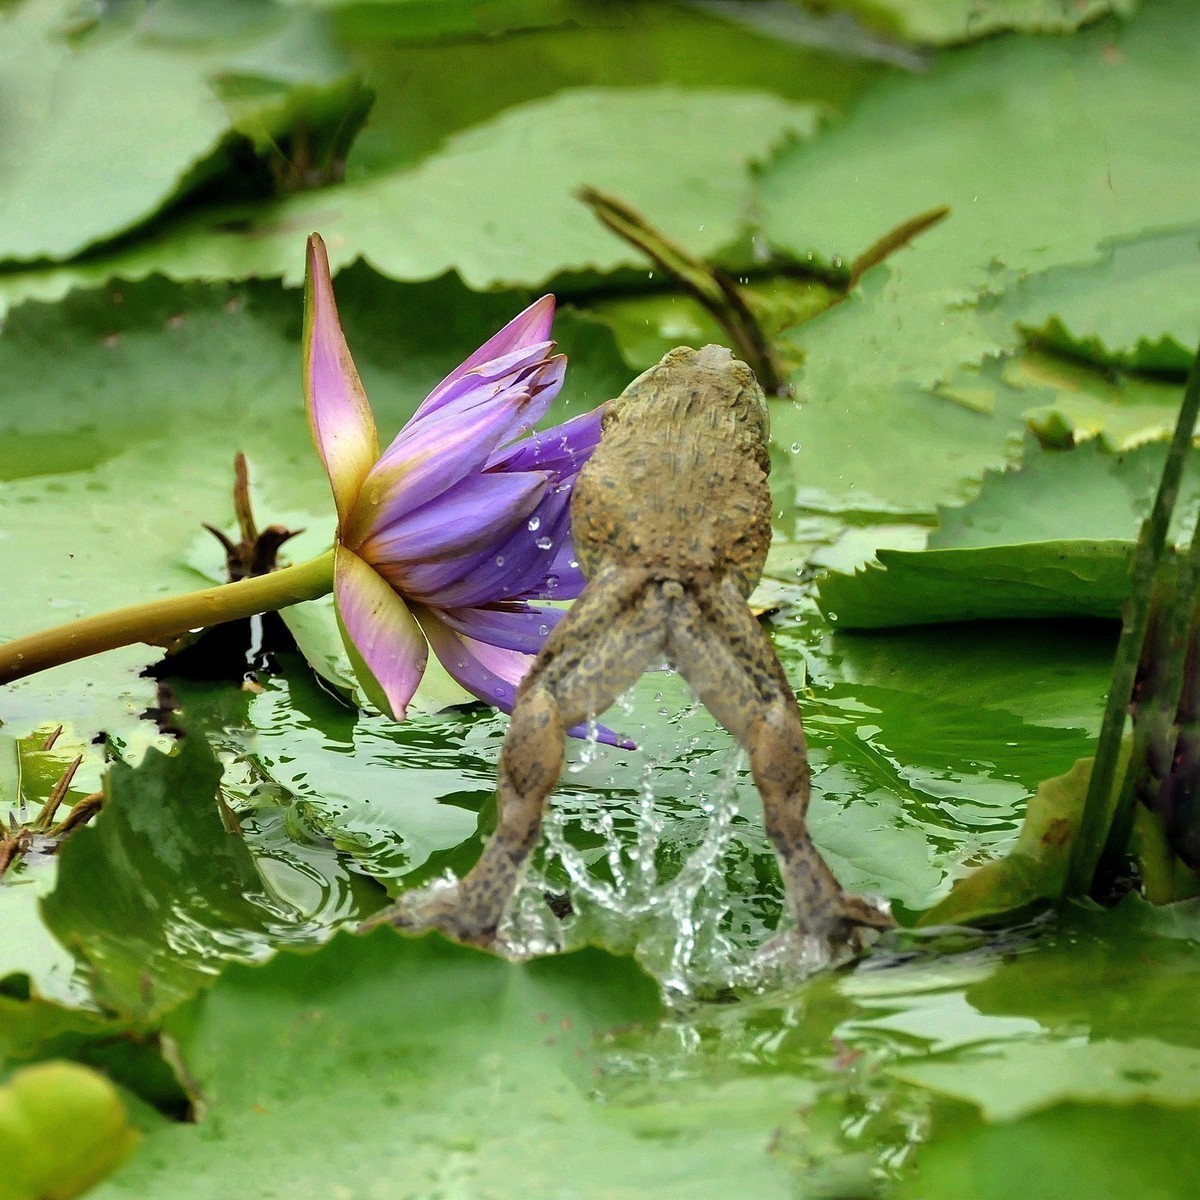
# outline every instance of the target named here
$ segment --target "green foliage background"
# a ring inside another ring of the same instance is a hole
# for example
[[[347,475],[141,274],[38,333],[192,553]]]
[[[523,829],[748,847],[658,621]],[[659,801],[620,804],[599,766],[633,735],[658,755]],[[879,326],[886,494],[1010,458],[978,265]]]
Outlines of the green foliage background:
[[[540,290],[559,294],[558,337],[572,364],[553,420],[592,408],[674,344],[720,338],[706,315],[595,222],[572,194],[586,184],[617,194],[683,245],[741,278],[789,368],[795,398],[772,401],[776,542],[758,602],[805,711],[814,757],[813,834],[847,887],[884,894],[908,926],[968,870],[1012,848],[1029,796],[1093,749],[1131,544],[1152,491],[1200,324],[1200,113],[1195,102],[1200,10],[1191,0],[662,0],[111,0],[8,0],[0,25],[0,639],[220,577],[223,556],[200,523],[231,525],[232,456],[247,454],[259,519],[302,528],[296,559],[329,545],[333,510],[307,431],[298,378],[304,239],[314,229],[328,242],[345,329],[384,436],[391,436],[443,374]],[[62,812],[103,786],[106,809],[61,848],[36,837],[0,884],[0,1160],[29,1168],[0,1180],[0,1197],[100,1196],[593,1197],[1185,1197],[1199,1168],[1200,1040],[1194,1020],[1200,909],[1127,900],[1110,912],[1079,906],[997,935],[950,930],[897,934],[857,968],[734,994],[779,913],[779,887],[745,768],[726,736],[671,677],[647,676],[615,716],[639,752],[573,747],[546,845],[517,907],[518,934],[562,936],[571,952],[516,965],[430,939],[350,932],[398,890],[470,865],[491,825],[495,762],[506,723],[432,672],[404,726],[355,706],[326,605],[311,604],[292,622],[308,659],[287,651],[256,686],[171,677],[183,742],[154,720],[168,697],[142,672],[160,652],[137,646],[8,686],[0,694],[0,820],[29,821],[73,758],[82,756]],[[951,215],[841,291],[837,272],[890,230],[941,204]],[[571,890],[576,917],[551,926],[539,890]],[[1197,517],[1195,479],[1185,482],[1179,533]]]

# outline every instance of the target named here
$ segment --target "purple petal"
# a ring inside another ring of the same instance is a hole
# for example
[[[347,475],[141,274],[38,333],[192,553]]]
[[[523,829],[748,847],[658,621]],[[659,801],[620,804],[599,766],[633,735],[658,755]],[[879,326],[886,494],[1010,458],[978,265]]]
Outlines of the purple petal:
[[[445,378],[423,403],[416,413],[419,417],[433,411],[441,405],[451,385],[472,370],[494,359],[502,358],[516,351],[549,340],[555,308],[555,298],[551,295],[545,295],[522,311]]]
[[[520,604],[471,608],[439,609],[437,614],[452,630],[474,640],[507,650],[528,654],[537,654],[550,631],[564,615],[564,610],[543,608]]]
[[[429,503],[389,520],[386,505],[382,506],[373,531],[357,552],[401,592],[408,592],[405,570],[412,564],[477,553],[510,536],[517,526],[525,527],[546,488],[546,476],[539,472],[497,473],[468,476]]]
[[[339,323],[324,243],[315,233],[309,238],[306,273],[303,343],[303,375],[309,421],[316,446],[330,480],[340,523],[345,524],[365,479],[380,453],[375,423]]]
[[[531,397],[525,392],[512,392],[456,421],[429,422],[420,435],[409,442],[409,455],[402,461],[388,461],[387,455],[372,468],[363,485],[352,517],[342,534],[344,542],[355,549],[379,531],[382,522],[392,523],[405,514],[427,504],[481,468]]]
[[[519,593],[516,598],[523,600],[549,599],[570,600],[580,595],[587,583],[576,556],[576,549],[569,529],[569,511],[566,517],[567,528],[564,536],[558,542],[556,552],[543,577]]]
[[[599,443],[605,406],[601,406],[550,429],[536,432],[526,438],[495,453],[488,464],[488,468],[512,471],[543,470],[555,475],[565,476],[575,474],[591,455]]]
[[[453,678],[470,693],[506,713],[511,713],[515,702],[517,687],[534,662],[532,656],[497,648],[456,633],[442,619],[440,614],[419,606],[415,611],[422,629],[439,660]],[[597,740],[628,749],[636,748],[634,743],[603,726],[597,726]],[[570,737],[587,738],[586,725],[579,725],[567,730]]]
[[[507,538],[478,553],[437,563],[419,563],[404,573],[404,591],[437,608],[473,608],[503,600],[510,600],[531,589],[546,585],[548,571],[570,527],[570,485],[560,484],[547,492],[529,518]],[[572,596],[551,583],[546,589],[547,598],[569,600]],[[538,527],[530,529],[534,517],[538,518]]]
[[[465,420],[477,418],[480,412],[502,402],[506,396],[525,396],[525,402],[516,410],[510,427],[501,433],[496,444],[503,445],[533,426],[545,413],[561,386],[566,370],[566,356],[547,357],[538,354],[532,362],[515,371],[502,370],[494,377],[489,374],[473,374],[464,378],[457,386],[460,392],[432,413],[412,418],[383,453],[381,461],[387,467],[403,463],[431,437],[458,426]]]
[[[442,419],[466,405],[490,398],[506,387],[516,385],[530,379],[548,363],[565,357],[553,355],[554,342],[544,341],[514,351],[500,358],[483,363],[470,372],[442,384],[424,401],[406,427],[432,420]]]
[[[378,574],[360,558],[339,545],[335,554],[334,592],[337,614],[345,645],[360,683],[372,701],[397,720],[404,720],[407,706],[424,672],[428,655],[428,646],[419,626],[406,604]]]

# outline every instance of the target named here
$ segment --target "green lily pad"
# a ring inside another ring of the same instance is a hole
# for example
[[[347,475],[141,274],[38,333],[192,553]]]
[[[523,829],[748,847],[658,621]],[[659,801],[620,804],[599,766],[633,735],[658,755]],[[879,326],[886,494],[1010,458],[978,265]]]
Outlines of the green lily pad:
[[[1024,823],[1014,848],[1004,857],[984,865],[957,882],[949,895],[925,914],[921,923],[970,925],[1028,912],[1034,904],[1060,901],[1065,887],[1072,846],[1082,817],[1093,760],[1088,758],[1079,760],[1068,773],[1043,781],[1029,802]],[[1115,777],[1121,779],[1124,770],[1118,770]]]
[[[617,5],[581,0],[472,0],[469,4],[436,0],[430,5],[408,1],[343,7],[334,19],[337,32],[376,96],[370,120],[351,148],[346,171],[350,180],[400,169],[436,152],[451,136],[491,120],[506,109],[546,99],[566,89],[714,88],[769,93],[788,101],[841,109],[874,74],[872,67],[839,54],[766,40],[687,6],[640,2]],[[456,21],[466,15],[475,25],[475,36],[446,36],[416,42],[410,23],[424,19]],[[518,23],[525,26],[514,36],[499,36]],[[679,234],[689,240],[698,230],[682,227]],[[731,226],[724,235],[731,239],[737,230]]]
[[[0,1150],[5,1166],[0,1192],[1,1200],[70,1200],[88,1190],[115,1169],[132,1151],[139,1137],[129,1125],[117,1090],[99,1074],[73,1063],[44,1063],[15,1073],[0,1089]]]
[[[938,44],[962,42],[984,37],[1005,30],[1018,30],[1028,32],[1070,32],[1111,13],[1127,16],[1136,10],[1138,0],[1083,0],[1065,4],[1060,0],[993,0],[985,5],[973,0],[836,0],[824,7],[847,11],[891,34],[914,41]]]
[[[850,575],[831,573],[821,581],[821,606],[841,628],[872,628],[965,620],[1061,617],[1117,618],[1129,591],[1127,562],[1142,519],[1147,515],[1165,453],[1164,445],[1148,445],[1117,456],[1092,443],[1070,451],[1029,451],[1020,470],[988,474],[977,499],[962,507],[941,509],[939,526],[930,536],[928,550],[878,550],[877,561]],[[1198,500],[1198,477],[1194,467],[1186,472],[1172,529],[1176,537],[1192,523]]]
[[[975,1102],[989,1121],[1009,1121],[1065,1101],[1128,1104],[1146,1102],[1179,1107],[1200,1105],[1200,1048],[1172,1046],[1155,1039],[1134,1038],[1126,1041],[1081,1039],[1047,1045],[1035,1042],[1011,1042],[996,1052],[985,1052],[950,1063],[907,1064],[896,1071],[898,1077],[936,1091]]]
[[[500,1196],[549,1195],[560,1187],[568,1161],[578,1195],[636,1196],[664,1186],[698,1200],[744,1184],[763,1197],[790,1195],[785,1175],[769,1160],[762,1135],[745,1138],[732,1103],[733,1122],[701,1124],[653,1107],[644,1121],[636,1108],[616,1113],[588,1096],[603,1077],[605,1042],[612,1028],[658,1019],[655,987],[630,964],[593,951],[527,964],[513,964],[433,938],[408,940],[385,928],[364,939],[342,935],[314,955],[282,954],[264,967],[231,967],[214,987],[169,1021],[184,1059],[209,1103],[203,1123],[153,1131],[142,1153],[95,1195],[104,1197],[169,1193],[186,1196],[207,1194],[216,1163],[226,1184],[251,1193],[269,1184],[314,1194],[338,1187],[365,1194],[385,1180],[404,1180],[409,1189],[467,1188]]]
[[[911,552],[880,549],[877,553],[878,565],[869,565],[852,576],[830,575],[821,584],[821,603],[829,618],[845,629],[874,629],[908,625],[1022,618],[1057,618],[1080,617],[1116,620],[1129,593],[1128,562],[1133,542],[1078,539],[959,549],[933,549]]]
[[[208,28],[209,38],[179,39],[157,10],[143,26],[118,18],[67,36],[78,6],[62,0],[21,0],[0,19],[7,136],[11,145],[36,146],[39,152],[12,157],[0,178],[0,261],[62,260],[141,225],[156,212],[225,171],[235,130],[264,145],[283,139],[291,123],[309,122],[345,94],[337,78],[346,74],[346,64],[301,14],[287,14],[266,3],[241,4],[243,18],[254,10],[257,18]],[[259,80],[254,96],[220,95],[220,80]],[[140,154],[128,153],[135,124]],[[238,6],[222,5],[227,15]]]
[[[4,929],[0,942],[0,988],[14,986],[22,976],[36,994],[57,1000],[78,1002],[87,991],[75,977],[75,959],[47,929],[40,916],[40,900],[54,888],[54,871],[40,868],[29,872],[9,871],[0,887],[0,928]]]
[[[925,393],[952,384],[959,369],[1017,349],[1021,338],[1013,317],[975,302],[1029,272],[1102,259],[1101,244],[1159,229],[1193,228],[1200,177],[1190,150],[1200,132],[1191,93],[1191,49],[1200,35],[1195,6],[1177,0],[1148,7],[1126,26],[1104,24],[1069,38],[1007,37],[943,55],[924,77],[897,75],[869,91],[849,115],[814,141],[784,150],[760,175],[764,232],[769,241],[801,257],[848,260],[914,216],[948,204],[950,215],[865,275],[849,299],[794,330],[789,339],[806,360],[797,391],[803,406],[785,436],[802,447],[797,459],[799,487],[814,490],[813,503],[826,510],[928,512],[938,503],[961,502],[984,467],[1001,467],[1013,452],[1011,438],[1022,422],[1009,397],[996,401],[993,415],[946,412],[951,403]],[[1153,151],[1129,113],[1137,110],[1152,93],[1157,113]],[[923,461],[908,458],[910,447],[929,445]]]
[[[999,310],[1028,329],[1037,342],[1099,364],[1143,371],[1186,373],[1200,338],[1200,232],[1195,227],[1183,231],[1121,240],[1107,246],[1105,256],[1099,263],[1082,267],[1056,267],[1013,284],[998,300]]]
[[[41,904],[47,927],[88,964],[94,993],[108,1008],[143,1018],[162,1011],[215,977],[225,957],[255,958],[265,953],[267,932],[282,913],[238,834],[227,829],[218,808],[217,787],[223,771],[200,736],[187,736],[171,757],[152,749],[138,768],[115,763],[105,781],[105,808],[92,825],[77,832],[62,849],[56,886]],[[244,931],[240,945],[230,935],[233,930]],[[99,902],[96,880],[105,881]]]
[[[914,1173],[895,1188],[893,1194],[903,1200],[969,1194],[981,1200],[1018,1200],[1033,1187],[1052,1186],[1057,1200],[1127,1200],[1132,1194],[1164,1200],[1184,1200],[1200,1164],[1195,1135],[1195,1110],[1174,1111],[1149,1105],[1110,1107],[1072,1103],[1006,1125],[982,1125],[951,1115],[932,1124],[930,1145],[918,1152]]]
[[[749,199],[748,167],[791,139],[811,136],[816,127],[816,108],[753,91],[664,88],[576,88],[520,105],[455,136],[418,165],[375,174],[334,189],[299,194],[264,209],[252,205],[208,212],[161,227],[157,235],[78,266],[3,276],[0,295],[8,305],[20,298],[58,299],[70,288],[94,284],[113,276],[137,280],[157,271],[176,279],[242,279],[277,275],[294,285],[303,278],[303,256],[296,253],[296,242],[314,228],[324,236],[335,271],[361,257],[382,273],[396,280],[423,281],[453,270],[471,287],[539,286],[564,271],[604,271],[643,264],[639,256],[592,218],[572,193],[585,183],[614,193],[674,230],[684,232],[696,253],[708,253],[729,241],[739,228]],[[537,170],[512,171],[512,161],[541,164]]]
[[[1001,373],[1005,384],[1025,392],[1034,405],[1024,413],[1030,429],[1044,446],[1066,448],[1094,439],[1106,450],[1119,454],[1153,441],[1169,441],[1176,423],[1182,391],[1181,385],[1172,381],[1128,376],[1105,378],[1096,371],[1053,357],[1028,351],[1007,361]]]

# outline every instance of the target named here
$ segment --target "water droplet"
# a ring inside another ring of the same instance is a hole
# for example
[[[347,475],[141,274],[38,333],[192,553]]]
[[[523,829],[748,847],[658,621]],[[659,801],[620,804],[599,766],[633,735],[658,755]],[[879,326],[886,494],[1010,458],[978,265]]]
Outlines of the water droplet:
[[[530,518],[527,524],[528,529],[532,532],[537,531],[541,523],[540,517],[535,515]]]
[[[831,612],[827,614],[828,616],[828,620],[835,623],[838,619],[838,614]]]
[[[495,563],[498,567],[502,567],[505,563],[505,557],[502,555],[497,555],[495,558]]]
[[[548,635],[549,631],[549,625],[542,623],[544,624],[539,625],[538,630],[539,635],[544,637]]]
[[[538,549],[545,551],[551,549],[553,542],[549,536],[538,538],[535,544]]]
[[[801,444],[797,440],[791,443],[790,449],[793,454],[797,453],[801,448]]]

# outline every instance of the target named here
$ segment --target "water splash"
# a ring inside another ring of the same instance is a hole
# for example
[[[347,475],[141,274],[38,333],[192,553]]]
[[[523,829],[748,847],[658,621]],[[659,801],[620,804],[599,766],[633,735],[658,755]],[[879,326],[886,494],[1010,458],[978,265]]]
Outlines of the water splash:
[[[701,991],[724,986],[745,972],[745,949],[724,927],[732,906],[723,863],[735,838],[733,826],[737,813],[734,793],[744,756],[731,754],[712,794],[701,806],[709,819],[703,837],[675,874],[667,875],[660,865],[673,848],[667,822],[655,799],[654,780],[659,763],[646,763],[642,772],[632,840],[621,835],[616,818],[629,811],[610,804],[600,807],[590,795],[553,805],[544,825],[545,848],[539,864],[530,870],[514,898],[499,936],[508,954],[521,958],[596,942],[618,952],[630,952],[659,981],[668,1001],[677,1004],[692,1000]],[[570,913],[560,922],[552,913],[564,874],[569,886]],[[579,842],[592,842],[592,849],[580,849]]]

